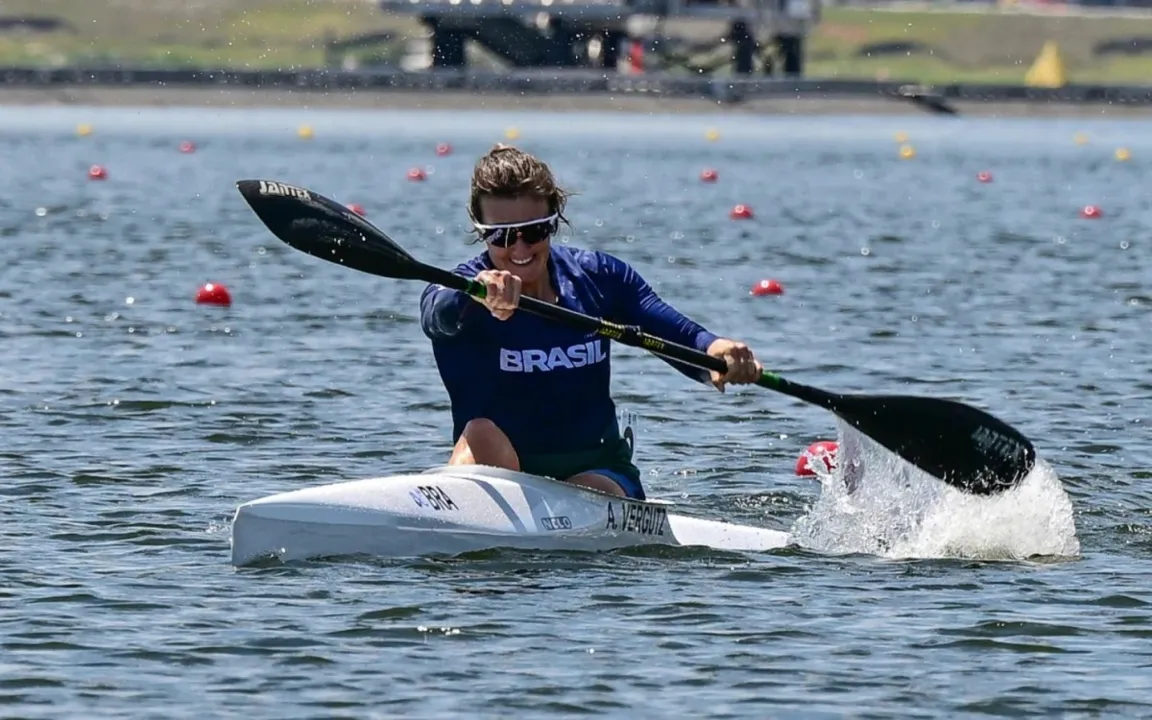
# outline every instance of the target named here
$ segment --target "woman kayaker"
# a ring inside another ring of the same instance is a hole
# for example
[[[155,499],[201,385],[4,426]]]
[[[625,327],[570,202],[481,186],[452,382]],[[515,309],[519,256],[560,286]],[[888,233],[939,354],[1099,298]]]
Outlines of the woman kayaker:
[[[664,302],[630,265],[607,253],[551,244],[562,222],[568,193],[558,185],[548,165],[517,148],[499,145],[478,160],[472,176],[468,209],[478,240],[487,244],[484,252],[454,270],[485,284],[487,294],[483,301],[436,284],[426,287],[421,298],[422,331],[430,338],[437,366],[451,403],[454,448],[448,464],[480,464],[556,478],[618,496],[644,499],[644,492],[629,444],[620,437],[615,406],[610,394],[610,340],[516,310],[522,294],[622,324],[638,326],[649,334],[698,349],[728,363],[725,376],[667,361],[691,379],[711,382],[722,392],[726,384],[753,383],[762,370],[746,344],[714,335]]]

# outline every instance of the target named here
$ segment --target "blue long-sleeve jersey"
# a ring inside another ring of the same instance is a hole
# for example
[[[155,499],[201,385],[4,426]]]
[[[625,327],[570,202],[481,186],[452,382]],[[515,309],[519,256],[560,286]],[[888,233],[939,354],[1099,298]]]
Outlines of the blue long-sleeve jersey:
[[[594,449],[615,426],[616,409],[610,395],[610,367],[611,345],[610,340],[520,311],[504,322],[493,317],[485,307],[461,292],[430,284],[421,296],[421,325],[432,344],[436,362],[451,402],[455,443],[469,420],[486,417],[502,429],[519,455],[577,452]],[[615,257],[602,252],[553,245],[547,268],[562,307],[639,328],[658,337],[704,351],[718,337],[665,303],[630,265]],[[455,273],[470,278],[492,266],[487,251],[456,268]],[[667,359],[670,365],[694,380],[706,383],[709,373]]]

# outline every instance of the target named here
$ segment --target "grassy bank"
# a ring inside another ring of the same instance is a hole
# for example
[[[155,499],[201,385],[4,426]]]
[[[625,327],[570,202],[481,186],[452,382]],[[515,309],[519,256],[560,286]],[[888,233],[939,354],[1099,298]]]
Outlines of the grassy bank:
[[[2,16],[58,17],[67,27],[49,33],[0,32],[0,64],[37,65],[78,65],[119,63],[127,65],[173,68],[199,67],[260,69],[318,67],[325,65],[325,41],[375,31],[390,31],[396,36],[393,51],[402,51],[402,37],[417,37],[422,29],[413,18],[384,16],[372,3],[361,0],[3,0]]]
[[[861,78],[911,78],[930,83],[967,82],[1020,83],[1046,40],[1058,42],[1071,82],[1152,84],[1152,50],[1141,56],[1100,55],[1094,50],[1105,42],[1136,38],[1152,39],[1152,15],[1147,19],[1092,17],[1043,17],[1009,14],[898,12],[839,9],[827,12],[811,38],[808,50],[808,66],[810,75]],[[906,43],[912,47],[890,54],[869,53],[869,48],[885,43]]]
[[[372,32],[388,32],[392,38],[367,52],[370,59],[397,61],[411,39],[422,37],[422,28],[412,17],[386,16],[365,0],[4,0],[2,15],[59,18],[65,25],[55,32],[0,31],[0,64],[48,66],[120,64],[159,67],[289,68],[316,67],[340,58],[326,52],[327,40]],[[836,8],[828,9],[808,45],[808,76],[815,77],[912,79],[924,82],[1019,82],[1045,40],[1058,41],[1072,81],[1096,83],[1152,83],[1152,53],[1141,56],[1100,55],[1096,49],[1101,42],[1137,37],[1152,38],[1152,19],[1025,16],[1021,15],[876,11]],[[710,29],[670,23],[671,34],[719,33],[714,24]]]

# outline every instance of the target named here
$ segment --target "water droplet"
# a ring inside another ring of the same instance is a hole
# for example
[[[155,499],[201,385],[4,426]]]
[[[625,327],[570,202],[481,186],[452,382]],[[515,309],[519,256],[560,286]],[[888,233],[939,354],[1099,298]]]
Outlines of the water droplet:
[[[47,208],[43,207],[39,207],[35,209],[35,214],[39,217],[45,217],[48,213]]]
[[[1125,240],[1126,241],[1121,241],[1119,245],[1122,250],[1126,250],[1130,247],[1129,242]]]
[[[265,247],[261,246],[257,248],[257,253],[260,255],[265,255],[267,251]]]
[[[866,247],[862,247],[860,252],[862,256],[869,256],[870,254],[870,248]]]
[[[934,229],[938,229],[940,228],[940,224],[938,220],[933,220],[931,224],[933,228]]]
[[[1055,240],[1057,244],[1061,244],[1062,245],[1066,243],[1066,238],[1063,236],[1056,236]]]
[[[595,222],[595,226],[598,227],[603,227],[604,223],[605,222],[601,219],[597,219]]]
[[[631,235],[627,235],[625,238],[625,242],[631,243],[635,241],[635,236]]]
[[[130,305],[134,304],[134,297],[130,296],[128,296],[125,301],[125,304]]]
[[[865,176],[864,175],[863,171],[859,169],[856,169],[853,174],[856,179],[861,179]]]

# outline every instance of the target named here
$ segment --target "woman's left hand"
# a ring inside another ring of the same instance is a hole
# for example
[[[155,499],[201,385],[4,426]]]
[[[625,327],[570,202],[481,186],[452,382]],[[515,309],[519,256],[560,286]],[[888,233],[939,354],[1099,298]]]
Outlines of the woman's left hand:
[[[707,350],[709,356],[724,360],[728,367],[727,373],[722,374],[711,370],[711,381],[718,390],[724,393],[726,384],[747,384],[754,383],[761,377],[762,366],[755,358],[751,349],[743,343],[725,338],[719,338],[711,343]]]

